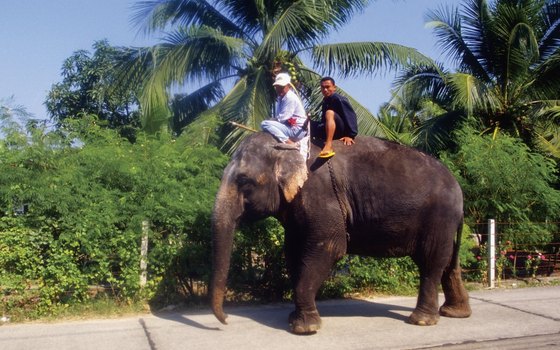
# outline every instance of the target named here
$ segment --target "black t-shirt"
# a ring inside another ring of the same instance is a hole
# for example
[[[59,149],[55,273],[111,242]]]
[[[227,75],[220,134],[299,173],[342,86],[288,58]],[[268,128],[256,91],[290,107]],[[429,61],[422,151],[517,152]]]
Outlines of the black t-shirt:
[[[343,122],[345,127],[344,136],[355,138],[358,133],[357,118],[356,114],[349,102],[347,98],[337,93],[333,93],[332,95],[328,97],[323,99],[321,119],[324,124],[325,120],[325,112],[328,110],[332,110],[341,118]]]

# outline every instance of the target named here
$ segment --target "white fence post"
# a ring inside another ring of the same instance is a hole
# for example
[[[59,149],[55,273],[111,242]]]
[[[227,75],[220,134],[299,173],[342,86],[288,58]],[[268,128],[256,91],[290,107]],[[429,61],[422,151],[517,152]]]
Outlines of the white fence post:
[[[488,222],[488,244],[487,242],[488,248],[488,280],[490,288],[495,288],[495,277],[496,265],[496,247],[495,224],[495,219],[489,219]]]
[[[146,285],[147,281],[147,262],[148,244],[149,220],[142,220],[142,231],[141,246],[140,269],[140,287],[142,288]]]

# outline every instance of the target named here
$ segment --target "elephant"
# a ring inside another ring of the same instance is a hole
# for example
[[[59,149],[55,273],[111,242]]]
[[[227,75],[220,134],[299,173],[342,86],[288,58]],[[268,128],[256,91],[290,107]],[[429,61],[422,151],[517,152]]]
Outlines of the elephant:
[[[463,318],[471,315],[468,295],[462,282],[458,255],[463,219],[463,195],[460,186],[447,168],[433,157],[412,148],[379,138],[364,136],[356,137],[354,145],[348,146],[336,141],[335,156],[329,159],[317,158],[321,145],[311,144],[307,159],[294,149],[284,149],[269,133],[255,132],[242,141],[224,171],[212,214],[212,275],[210,280],[209,301],[214,314],[221,323],[227,324],[223,306],[235,230],[241,221],[254,221],[273,216],[279,220],[285,231],[284,255],[293,290],[294,311],[287,318],[292,332],[298,334],[313,334],[321,327],[321,319],[315,303],[316,294],[338,260],[346,254],[381,257],[411,257],[418,267],[420,279],[417,303],[407,322],[417,325],[435,325],[441,316]],[[445,299],[444,305],[438,308],[438,288],[441,283]]]

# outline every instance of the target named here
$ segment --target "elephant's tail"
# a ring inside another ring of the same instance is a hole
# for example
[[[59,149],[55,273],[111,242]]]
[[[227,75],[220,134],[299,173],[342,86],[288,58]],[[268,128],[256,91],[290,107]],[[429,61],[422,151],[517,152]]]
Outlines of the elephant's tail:
[[[462,240],[462,235],[464,219],[464,216],[462,216],[457,229],[456,234],[454,245],[452,258],[450,266],[454,269],[459,268],[460,266],[459,258],[460,248]]]

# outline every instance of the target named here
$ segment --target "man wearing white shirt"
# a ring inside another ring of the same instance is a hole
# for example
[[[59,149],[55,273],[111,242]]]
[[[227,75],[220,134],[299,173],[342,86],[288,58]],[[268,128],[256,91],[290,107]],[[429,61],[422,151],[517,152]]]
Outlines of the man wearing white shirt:
[[[304,127],[307,117],[302,101],[292,89],[290,74],[284,73],[278,73],[273,84],[278,95],[276,110],[276,117],[266,120],[261,123],[262,130],[270,133],[280,142],[297,148],[300,140],[307,136],[307,131]]]

